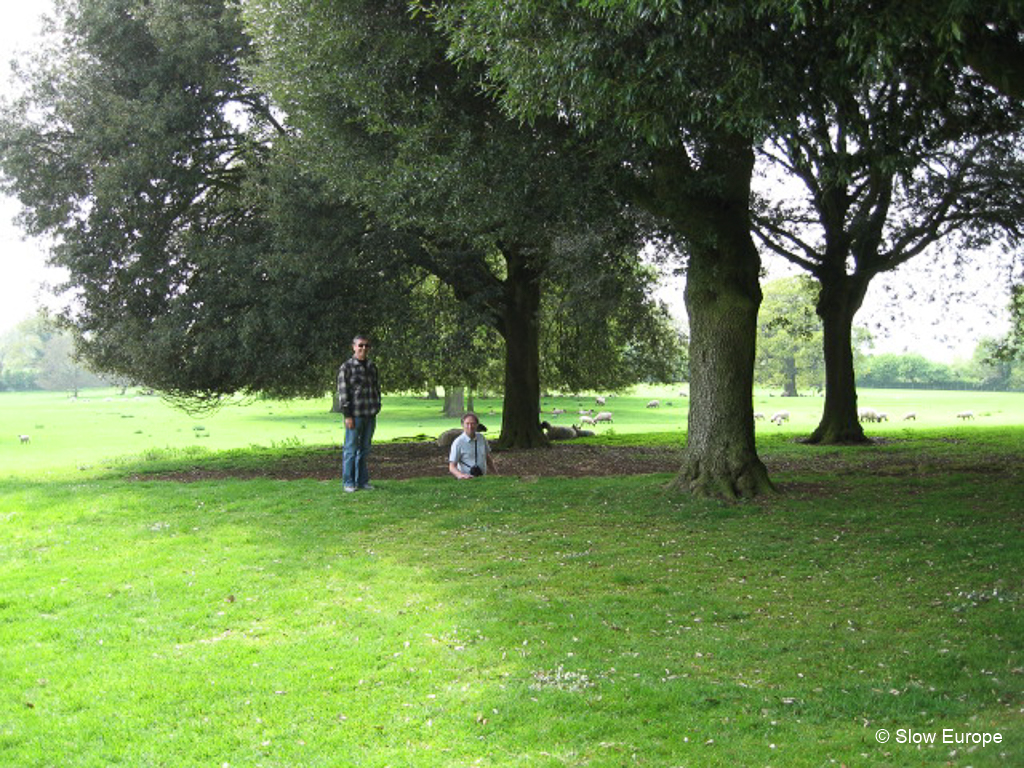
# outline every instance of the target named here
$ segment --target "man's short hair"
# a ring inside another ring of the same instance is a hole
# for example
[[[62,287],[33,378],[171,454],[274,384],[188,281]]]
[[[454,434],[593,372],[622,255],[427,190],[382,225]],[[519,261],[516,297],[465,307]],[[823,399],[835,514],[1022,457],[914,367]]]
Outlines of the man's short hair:
[[[479,426],[479,417],[473,412],[467,412],[462,416],[461,423],[464,425],[467,419],[471,417],[476,420]]]

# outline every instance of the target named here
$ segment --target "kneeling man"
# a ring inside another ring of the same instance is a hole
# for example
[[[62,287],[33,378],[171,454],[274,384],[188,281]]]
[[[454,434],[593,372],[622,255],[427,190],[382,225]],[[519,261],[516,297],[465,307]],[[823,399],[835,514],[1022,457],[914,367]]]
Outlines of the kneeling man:
[[[458,479],[469,479],[496,472],[490,449],[486,439],[479,431],[479,420],[475,413],[469,412],[462,417],[463,434],[459,435],[452,443],[449,458],[449,472]]]

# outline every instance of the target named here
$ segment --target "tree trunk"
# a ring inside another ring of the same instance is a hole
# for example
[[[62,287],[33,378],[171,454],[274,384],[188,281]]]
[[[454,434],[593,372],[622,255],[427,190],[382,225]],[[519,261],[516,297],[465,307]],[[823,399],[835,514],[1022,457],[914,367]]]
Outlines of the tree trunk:
[[[784,363],[784,383],[782,397],[798,397],[796,378],[797,378],[797,368],[795,358],[791,356],[785,358]]]
[[[725,498],[751,497],[775,491],[756,450],[752,399],[758,311],[762,297],[759,282],[760,259],[752,239],[749,201],[754,155],[751,139],[722,131],[704,150],[700,164],[693,163],[683,147],[668,151],[656,158],[648,201],[651,209],[667,217],[673,228],[685,238],[689,248],[685,301],[690,324],[690,405],[687,436],[682,466],[672,486],[696,495]]]
[[[697,495],[729,498],[757,496],[774,490],[755,448],[752,396],[757,314],[761,296],[758,279],[759,258],[746,230],[749,247],[740,247],[737,252],[713,251],[709,252],[693,251],[690,258],[685,296],[690,325],[690,405],[687,436],[683,464],[673,486]]]
[[[465,412],[464,397],[464,388],[459,388],[445,387],[444,402],[444,416],[452,418],[457,418],[461,419]]]
[[[505,251],[508,271],[504,284],[504,311],[501,330],[505,343],[505,386],[501,433],[495,445],[503,449],[525,449],[548,446],[548,441],[540,426],[539,311],[541,298],[540,275],[537,269],[529,264],[527,256],[518,251]]]
[[[854,316],[862,304],[868,283],[866,278],[843,275],[836,279],[823,279],[816,310],[823,323],[825,374],[826,384],[824,406],[821,421],[806,442],[813,444],[855,444],[869,442],[858,418],[857,397],[852,344],[852,328]]]

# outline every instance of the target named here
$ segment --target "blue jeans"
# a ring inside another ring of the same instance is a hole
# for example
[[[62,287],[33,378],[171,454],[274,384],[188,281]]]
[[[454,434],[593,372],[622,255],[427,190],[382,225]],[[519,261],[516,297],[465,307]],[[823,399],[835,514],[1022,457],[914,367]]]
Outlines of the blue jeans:
[[[376,416],[354,417],[354,427],[350,429],[346,427],[343,451],[343,485],[347,487],[361,487],[369,484],[368,459],[371,447],[371,442],[375,429]]]

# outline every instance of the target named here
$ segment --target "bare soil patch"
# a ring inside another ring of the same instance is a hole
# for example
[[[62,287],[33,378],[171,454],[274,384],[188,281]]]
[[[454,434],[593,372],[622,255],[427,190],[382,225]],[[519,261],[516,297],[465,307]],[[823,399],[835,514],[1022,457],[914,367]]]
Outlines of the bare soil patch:
[[[555,443],[550,448],[525,451],[503,451],[495,454],[495,464],[499,475],[527,477],[576,477],[643,474],[678,471],[681,461],[682,447],[607,446]],[[229,477],[262,477],[285,480],[308,479],[331,480],[341,478],[341,448],[334,447],[315,452],[306,452],[300,457],[271,464],[260,470],[212,470],[197,466],[187,471],[160,476],[167,480],[191,481]],[[447,454],[433,442],[387,443],[374,445],[370,458],[370,475],[373,480],[402,480],[427,477],[448,477]]]
[[[682,442],[677,446],[615,446],[556,442],[546,449],[502,451],[494,455],[499,475],[524,478],[617,476],[679,472],[682,460]],[[771,475],[781,472],[809,472],[829,478],[825,485],[834,486],[836,478],[849,474],[920,477],[957,471],[965,473],[1019,476],[1019,467],[1011,467],[998,457],[976,456],[966,458],[906,455],[899,456],[864,453],[859,448],[846,451],[822,449],[802,458],[762,457]],[[294,457],[271,461],[260,467],[231,468],[196,465],[186,470],[152,475],[147,477],[177,482],[239,478],[264,478],[282,480],[314,479],[324,481],[341,480],[341,447],[336,445],[298,451]],[[432,441],[374,444],[370,459],[370,472],[372,480],[403,480],[431,477],[448,477],[447,454]]]

